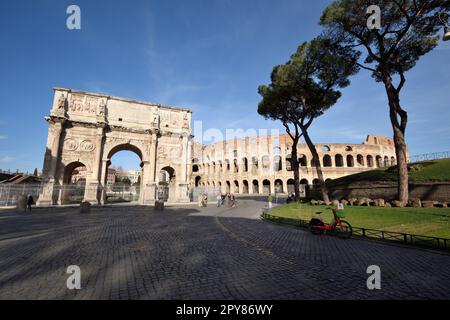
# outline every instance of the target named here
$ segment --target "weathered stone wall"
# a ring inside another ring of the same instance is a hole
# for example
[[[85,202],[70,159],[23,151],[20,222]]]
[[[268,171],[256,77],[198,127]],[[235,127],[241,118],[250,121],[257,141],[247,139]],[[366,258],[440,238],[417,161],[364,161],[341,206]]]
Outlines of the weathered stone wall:
[[[385,184],[387,185],[354,187],[346,188],[342,187],[330,188],[329,193],[330,199],[336,199],[338,200],[354,198],[384,199],[388,201],[397,200],[397,186],[394,184]],[[409,199],[417,199],[431,201],[440,201],[445,202],[450,201],[450,182],[443,182],[439,183],[417,183],[409,185]],[[316,188],[311,188],[308,193],[308,198],[320,199],[320,194]]]
[[[292,139],[287,134],[250,137],[218,142],[210,145],[194,144],[193,151],[191,185],[223,192],[228,192],[246,194],[261,194],[292,191],[294,183],[290,162],[292,150]],[[316,144],[325,179],[328,180],[373,169],[379,167],[394,165],[396,161],[394,144],[392,138],[373,136],[369,135],[362,144],[334,144],[320,143]],[[300,143],[297,149],[300,165],[300,184],[313,185],[318,182],[316,169],[312,164],[312,155],[306,144]]]

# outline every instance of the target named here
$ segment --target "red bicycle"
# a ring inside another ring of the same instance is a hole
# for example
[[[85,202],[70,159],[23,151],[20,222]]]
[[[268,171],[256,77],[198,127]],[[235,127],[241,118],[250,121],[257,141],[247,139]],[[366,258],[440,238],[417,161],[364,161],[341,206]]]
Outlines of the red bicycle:
[[[352,227],[347,221],[340,219],[345,217],[344,211],[334,208],[326,208],[332,210],[334,218],[333,222],[330,224],[326,224],[321,217],[317,218],[313,218],[309,223],[309,230],[314,234],[320,235],[325,233],[329,233],[336,234],[339,238],[346,239],[350,238],[352,234]],[[316,212],[316,214],[320,214],[323,212]]]

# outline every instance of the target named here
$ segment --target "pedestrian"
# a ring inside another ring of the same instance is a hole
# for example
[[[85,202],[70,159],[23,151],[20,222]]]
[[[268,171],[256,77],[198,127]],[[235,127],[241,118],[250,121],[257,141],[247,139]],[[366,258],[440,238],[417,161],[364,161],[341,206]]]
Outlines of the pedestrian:
[[[222,198],[221,194],[218,194],[216,198],[217,200],[217,207],[220,207],[222,202]]]
[[[203,207],[207,207],[207,203],[208,199],[206,192],[203,196]]]
[[[224,205],[226,197],[225,193],[224,195],[223,193],[221,196],[221,205]]]
[[[236,207],[236,202],[234,194],[231,194],[230,198],[231,200],[231,207]]]
[[[34,200],[31,194],[28,194],[27,199],[27,207],[29,210],[30,212],[32,209],[32,204],[34,204]]]
[[[272,209],[272,204],[273,198],[270,192],[267,199],[268,203],[268,208],[271,209]]]

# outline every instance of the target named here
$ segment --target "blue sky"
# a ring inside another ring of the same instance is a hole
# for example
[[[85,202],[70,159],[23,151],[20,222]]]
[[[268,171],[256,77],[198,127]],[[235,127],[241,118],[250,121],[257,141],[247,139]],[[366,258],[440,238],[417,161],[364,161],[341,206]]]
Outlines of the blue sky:
[[[137,0],[93,1],[18,0],[0,2],[0,169],[32,170],[36,167],[41,171],[48,127],[43,117],[48,114],[52,100],[52,86],[60,86],[191,108],[194,120],[203,120],[203,128],[281,128],[278,123],[265,120],[256,113],[259,98],[257,86],[268,82],[271,70],[274,65],[286,62],[299,44],[316,36],[321,31],[317,23],[324,7],[332,1],[314,0],[181,0],[151,1]],[[407,83],[402,95],[402,103],[409,113],[407,140],[411,154],[450,150],[450,108],[450,47],[449,43],[441,43],[438,48],[420,60],[415,69],[407,74]],[[367,72],[362,71],[352,79],[352,85],[343,91],[343,96],[333,108],[313,124],[311,135],[315,142],[338,142],[361,143],[367,134],[393,136],[388,117],[386,95],[381,85],[374,82]],[[80,5],[82,15],[82,29],[69,31],[66,27],[66,8],[71,4]],[[136,167],[138,158],[131,154],[119,153],[112,163],[127,168]]]

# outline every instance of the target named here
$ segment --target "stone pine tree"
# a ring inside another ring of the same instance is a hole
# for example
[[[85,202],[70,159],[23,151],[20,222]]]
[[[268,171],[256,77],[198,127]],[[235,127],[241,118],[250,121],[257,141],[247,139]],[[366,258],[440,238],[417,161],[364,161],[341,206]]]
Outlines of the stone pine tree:
[[[356,62],[359,67],[370,71],[375,81],[380,82],[384,85],[388,100],[390,121],[392,126],[397,159],[398,177],[398,196],[400,201],[404,203],[408,202],[408,183],[407,150],[405,139],[405,134],[408,118],[407,112],[400,102],[400,96],[406,80],[405,73],[414,67],[421,56],[426,54],[436,47],[439,40],[438,32],[442,26],[438,15],[447,13],[450,8],[450,1],[438,0],[339,0],[332,3],[325,9],[320,21],[321,25],[325,27],[325,34],[334,41],[338,42],[343,46],[357,50],[360,54],[364,54],[363,59]]]
[[[275,67],[272,72],[270,86],[259,86],[259,92],[263,98],[258,107],[258,113],[268,118],[281,121],[293,141],[291,160],[294,173],[294,178],[296,197],[298,197],[299,169],[296,147],[302,135],[312,155],[312,164],[316,169],[323,201],[329,202],[329,198],[317,150],[309,134],[308,130],[315,119],[320,116],[329,108],[335,104],[342,94],[337,90],[349,85],[349,77],[357,72],[358,68],[355,63],[359,59],[359,54],[351,48],[342,47],[334,43],[328,38],[319,37],[311,41],[301,44],[286,64]]]

